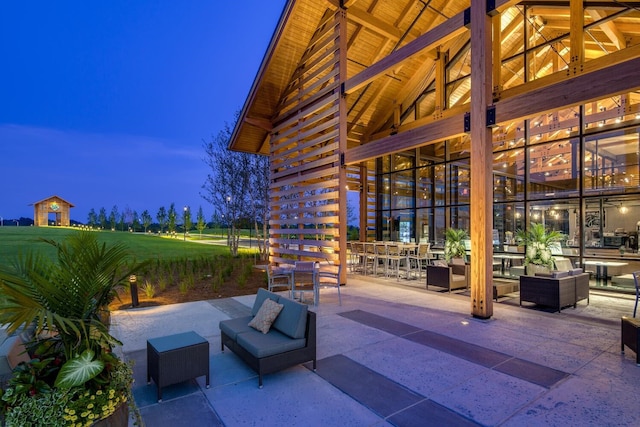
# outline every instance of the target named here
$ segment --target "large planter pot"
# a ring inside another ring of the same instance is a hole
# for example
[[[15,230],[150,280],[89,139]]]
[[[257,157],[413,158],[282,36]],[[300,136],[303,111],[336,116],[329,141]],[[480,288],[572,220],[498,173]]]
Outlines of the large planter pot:
[[[97,427],[127,427],[129,420],[129,411],[128,402],[122,402],[115,412],[108,417],[95,422],[92,426]]]
[[[527,270],[527,274],[530,275],[534,276],[538,273],[544,274],[548,274],[550,271],[548,267],[546,266],[534,264],[528,264],[526,268]]]

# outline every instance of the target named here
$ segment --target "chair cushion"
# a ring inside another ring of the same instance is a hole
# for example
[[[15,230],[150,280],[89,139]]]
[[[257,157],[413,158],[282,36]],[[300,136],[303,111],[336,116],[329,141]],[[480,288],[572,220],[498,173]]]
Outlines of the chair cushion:
[[[272,324],[283,309],[283,305],[276,302],[268,298],[266,298],[255,317],[248,323],[248,326],[252,327],[264,334],[268,333]]]
[[[259,288],[251,312],[252,316],[256,316],[263,303],[265,299],[269,298],[278,303],[280,296],[263,288]]]
[[[243,317],[225,320],[219,322],[219,327],[221,331],[222,331],[234,341],[237,339],[237,334],[253,330],[248,324],[252,320],[253,316],[246,316]]]
[[[294,339],[303,338],[305,334],[308,307],[304,305],[284,297],[281,297],[278,302],[283,305],[283,310],[274,322],[273,327],[284,334]]]
[[[237,343],[255,357],[261,358],[289,351],[305,347],[306,339],[293,339],[273,329],[267,334],[263,334],[251,331],[237,335]]]

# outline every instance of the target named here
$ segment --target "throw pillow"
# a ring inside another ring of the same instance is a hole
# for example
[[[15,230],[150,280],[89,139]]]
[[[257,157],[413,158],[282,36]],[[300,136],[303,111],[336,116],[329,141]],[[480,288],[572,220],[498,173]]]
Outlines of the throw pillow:
[[[271,326],[283,308],[283,305],[276,302],[268,298],[264,300],[264,301],[256,315],[249,323],[248,326],[252,327],[264,334],[268,333]]]

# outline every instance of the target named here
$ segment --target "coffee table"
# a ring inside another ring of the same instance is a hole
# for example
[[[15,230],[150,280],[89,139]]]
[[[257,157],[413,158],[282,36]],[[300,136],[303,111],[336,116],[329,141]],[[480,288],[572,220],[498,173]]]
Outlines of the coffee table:
[[[152,378],[158,387],[158,402],[162,402],[162,387],[206,375],[206,387],[210,388],[209,355],[209,342],[193,331],[162,337],[147,340],[147,383],[150,384]]]

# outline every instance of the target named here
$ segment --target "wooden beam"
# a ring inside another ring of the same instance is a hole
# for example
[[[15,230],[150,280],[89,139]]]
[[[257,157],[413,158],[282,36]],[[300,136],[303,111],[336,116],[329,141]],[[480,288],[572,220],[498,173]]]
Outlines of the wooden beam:
[[[570,67],[576,69],[580,67],[584,61],[584,13],[583,0],[570,0]]]
[[[447,106],[446,97],[446,67],[449,57],[448,52],[444,52],[439,50],[435,64],[435,107],[434,116],[438,117]]]
[[[439,120],[431,120],[431,122],[420,127],[414,128],[395,135],[388,136],[372,142],[345,151],[345,164],[354,164],[399,151],[403,151],[413,149],[423,145],[441,141],[464,134],[464,113],[458,113],[458,114],[447,116]]]
[[[261,118],[246,117],[244,121],[247,123],[260,128],[264,130],[269,132],[271,131],[273,127],[271,121],[267,119]]]
[[[611,41],[615,45],[618,50],[622,49],[626,47],[625,36],[619,31],[614,23],[610,21],[607,21],[600,24],[600,27],[605,34]],[[605,14],[597,10],[591,9],[587,11],[591,17],[596,21],[600,20],[606,17]]]
[[[487,107],[492,103],[492,26],[491,19],[486,12],[486,0],[471,0],[471,146],[470,169],[471,176],[470,201],[470,211],[472,212],[470,236],[471,240],[471,275],[470,279],[471,293],[471,313],[474,317],[486,319],[493,315],[493,253],[492,239],[493,217],[493,167],[492,133],[487,124]]]
[[[502,61],[501,63],[502,53],[501,47],[503,39],[503,35],[501,31],[501,15],[499,14],[497,18],[492,19],[493,28],[492,32],[493,36],[492,53],[493,56],[492,61],[492,77],[493,85],[492,87],[493,93],[499,93],[502,87],[501,83]]]
[[[397,66],[407,60],[414,58],[419,53],[427,49],[432,48],[466,31],[464,24],[464,13],[461,12],[452,18],[412,41],[351,78],[344,83],[344,92],[348,94],[356,91],[392,68]]]
[[[593,101],[613,95],[640,89],[640,56],[607,68],[601,68],[589,73],[581,74],[575,77],[534,89],[500,101],[496,105],[496,119],[498,123],[503,123],[523,119],[533,115],[560,109],[579,104]]]

